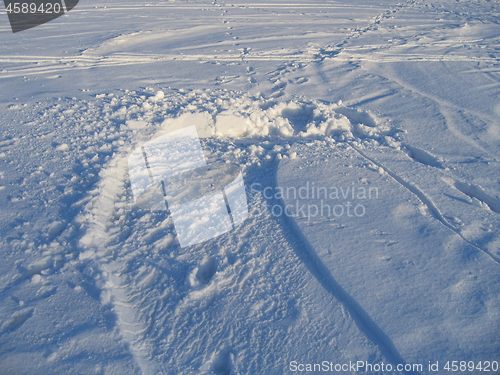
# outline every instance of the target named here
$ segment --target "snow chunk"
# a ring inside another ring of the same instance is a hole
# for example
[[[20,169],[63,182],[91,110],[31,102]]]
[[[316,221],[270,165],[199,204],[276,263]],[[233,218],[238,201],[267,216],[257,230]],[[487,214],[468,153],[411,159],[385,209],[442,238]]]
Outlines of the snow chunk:
[[[180,116],[176,118],[169,118],[165,120],[162,124],[162,129],[167,133],[187,127],[192,126],[196,126],[196,129],[200,138],[205,138],[213,136],[215,133],[215,128],[212,117],[209,113],[205,112],[199,113],[185,113]]]
[[[58,151],[65,151],[69,150],[69,146],[66,144],[61,144],[56,147],[57,152]]]
[[[142,120],[127,120],[126,123],[126,125],[129,129],[134,130],[138,130],[143,128],[147,126],[147,122]]]
[[[233,114],[228,111],[222,113],[217,116],[215,128],[216,128],[216,135],[222,136],[239,137],[243,136],[248,134],[249,126],[249,120],[243,117]]]
[[[155,102],[157,102],[163,99],[165,96],[164,92],[160,90],[160,91],[157,92],[155,96],[150,98],[150,101]]]

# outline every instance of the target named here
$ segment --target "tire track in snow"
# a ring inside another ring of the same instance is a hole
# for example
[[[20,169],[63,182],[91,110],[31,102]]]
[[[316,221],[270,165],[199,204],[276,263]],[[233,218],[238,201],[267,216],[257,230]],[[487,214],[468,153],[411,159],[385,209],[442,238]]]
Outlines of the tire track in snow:
[[[220,19],[216,25],[204,23],[206,28],[220,33],[222,27],[227,28],[226,33],[233,39],[227,39],[211,44],[200,43],[179,48],[175,48],[169,53],[126,53],[127,44],[119,44],[121,49],[108,54],[102,53],[92,54],[90,49],[74,56],[30,56],[4,55],[0,57],[0,62],[9,64],[9,68],[4,68],[0,78],[20,77],[33,75],[56,74],[61,72],[102,67],[114,67],[158,63],[173,61],[214,62],[229,62],[274,61],[311,63],[326,58],[344,62],[361,61],[384,63],[412,61],[440,61],[498,63],[498,58],[486,55],[474,56],[464,54],[422,53],[399,53],[398,47],[408,47],[408,42],[403,45],[367,44],[360,46],[347,46],[349,41],[360,37],[370,31],[376,31],[379,25],[402,10],[417,6],[419,2],[412,0],[405,0],[386,10],[378,9],[379,14],[374,17],[356,22],[352,31],[341,41],[331,46],[322,46],[316,51],[287,48],[277,48],[255,51],[248,47],[257,41],[263,44],[274,40],[276,44],[281,40],[286,39],[301,40],[314,42],[320,39],[333,38],[335,33],[319,30],[303,33],[293,33],[277,36],[255,36],[242,39],[233,35],[235,29],[228,24],[238,21],[238,25],[246,26],[254,18],[262,15],[256,11],[269,8],[277,11],[289,9],[317,9],[319,15],[321,9],[330,9],[333,14],[336,8],[347,12],[362,12],[366,7],[340,5],[336,4],[271,4],[243,3],[227,5],[223,2],[214,1],[211,6],[221,12]],[[183,9],[196,11],[207,10],[208,4],[158,4],[153,7],[158,11]],[[140,9],[151,10],[152,5],[114,4],[106,7],[106,12],[133,10],[137,13]],[[188,53],[192,49],[233,46],[246,45],[238,51],[215,53]],[[152,43],[167,32],[163,30],[154,32],[143,33],[145,44]],[[139,33],[124,34],[107,42],[126,42]],[[232,17],[227,12],[239,8],[253,10],[242,17],[238,14]],[[189,39],[191,29],[175,29],[175,34],[183,34]],[[92,7],[81,6],[71,12],[89,12]],[[415,37],[413,30],[407,33],[403,32],[404,37]],[[443,41],[435,41],[431,44],[442,46]],[[452,43],[463,44],[463,40],[457,41]],[[81,47],[85,44],[77,38]],[[249,76],[250,83],[256,78]],[[254,21],[264,23],[260,18]]]
[[[400,354],[389,336],[382,330],[356,300],[351,295],[347,293],[335,279],[328,268],[323,262],[300,228],[294,218],[286,215],[276,218],[281,221],[284,228],[288,228],[285,232],[289,238],[289,241],[297,256],[325,290],[343,305],[359,329],[372,343],[378,347],[383,355],[395,366],[398,364],[406,364],[406,362]],[[282,207],[284,213],[286,209],[284,199],[280,199],[275,202]],[[277,166],[274,171],[275,181],[275,186],[279,186],[277,179]],[[419,372],[407,371],[402,372],[409,375],[415,375]],[[274,205],[273,201],[270,205]]]
[[[80,239],[79,244],[82,248],[80,259],[92,259],[100,271],[100,276],[106,280],[105,289],[110,295],[111,301],[118,319],[118,325],[123,338],[129,343],[132,354],[143,375],[159,373],[161,367],[150,358],[151,345],[144,335],[149,329],[137,317],[137,311],[134,307],[133,296],[129,295],[126,284],[122,276],[123,267],[126,263],[126,259],[122,261],[111,261],[104,259],[108,252],[107,246],[111,239],[108,229],[113,215],[115,202],[119,191],[125,189],[126,173],[128,162],[129,150],[117,151],[117,154],[100,173],[102,177],[98,187],[100,194],[86,206],[83,214],[86,218],[88,225],[86,232]]]
[[[416,186],[405,180],[376,160],[368,156],[350,142],[349,145],[361,156],[381,168],[391,177],[397,182],[417,197],[429,210],[434,217],[443,225],[457,234],[463,241],[486,254],[495,262],[500,265],[500,259],[489,251],[478,246],[467,239],[462,235],[460,231],[447,221],[440,211],[430,198],[420,189]]]
[[[326,58],[344,62],[355,62],[360,61],[380,63],[390,63],[414,61],[419,62],[470,62],[495,63],[499,62],[496,58],[460,55],[404,54],[372,51],[368,54],[357,52],[361,48],[354,47],[344,48],[333,53],[329,52],[327,46],[322,49],[328,52],[323,53],[316,50],[286,50],[280,49],[254,52],[246,47],[239,53],[195,54],[173,53],[169,54],[131,53],[115,53],[106,56],[96,55],[80,55],[68,57],[56,58],[48,56],[8,56],[0,57],[0,62],[16,64],[28,64],[3,69],[0,79],[37,75],[55,74],[66,71],[86,70],[96,68],[151,64],[173,61],[212,62],[273,61],[291,63],[303,63],[308,64],[321,61]],[[370,49],[370,45],[362,48]]]

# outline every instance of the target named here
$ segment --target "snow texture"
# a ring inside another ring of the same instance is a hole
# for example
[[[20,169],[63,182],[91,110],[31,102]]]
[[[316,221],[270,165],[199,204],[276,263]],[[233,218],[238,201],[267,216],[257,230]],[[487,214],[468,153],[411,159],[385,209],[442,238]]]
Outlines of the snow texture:
[[[0,374],[204,374],[208,375],[321,373],[325,371],[292,371],[290,363],[357,362],[424,365],[421,370],[338,372],[349,374],[432,374],[427,364],[439,362],[441,374],[447,361],[500,361],[500,50],[500,10],[497,2],[485,0],[319,1],[290,2],[178,0],[146,2],[104,0],[98,3],[81,2],[69,13],[41,26],[13,34],[3,11],[0,65],[0,201],[0,242],[3,260],[0,265]],[[476,369],[454,373],[484,373]]]

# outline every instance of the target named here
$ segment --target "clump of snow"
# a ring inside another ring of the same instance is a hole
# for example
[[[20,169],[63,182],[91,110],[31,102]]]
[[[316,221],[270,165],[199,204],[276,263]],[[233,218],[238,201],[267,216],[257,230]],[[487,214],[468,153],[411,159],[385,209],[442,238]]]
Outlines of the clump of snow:
[[[126,122],[126,126],[130,129],[134,130],[138,130],[144,128],[146,125],[147,127],[147,122],[140,120],[127,120]]]
[[[57,151],[65,151],[69,150],[69,146],[66,144],[60,144],[62,145],[58,145],[56,148]]]
[[[165,97],[165,95],[163,91],[158,91],[154,96],[150,98],[150,101],[155,102],[157,102],[161,100]]]

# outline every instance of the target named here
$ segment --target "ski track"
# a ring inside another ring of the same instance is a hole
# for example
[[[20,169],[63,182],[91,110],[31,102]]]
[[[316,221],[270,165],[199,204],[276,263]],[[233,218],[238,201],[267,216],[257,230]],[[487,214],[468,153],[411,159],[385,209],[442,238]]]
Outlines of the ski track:
[[[440,112],[445,118],[447,127],[453,135],[465,142],[468,143],[478,150],[489,156],[493,161],[498,162],[498,157],[483,147],[476,141],[468,137],[455,127],[453,119],[451,117],[450,111],[457,113],[470,113],[479,119],[483,119],[491,123],[495,123],[496,119],[484,113],[469,109],[464,109],[459,106],[444,99],[440,99],[434,95],[422,91],[410,84],[394,76],[394,74],[388,74],[387,77],[405,89],[415,93],[420,96],[432,100],[438,107]]]
[[[174,48],[181,50],[177,53],[126,53],[127,41],[132,40],[138,33],[116,37],[115,42],[121,41],[113,50],[105,54],[99,54],[94,47],[87,49],[77,55],[57,58],[41,55],[4,55],[0,57],[0,63],[8,64],[0,77],[4,79],[18,77],[37,75],[46,75],[78,70],[182,61],[213,63],[219,62],[240,63],[249,68],[248,62],[274,61],[307,65],[320,63],[326,59],[341,62],[361,62],[388,63],[413,61],[418,62],[477,62],[493,64],[498,63],[498,57],[480,56],[457,52],[443,54],[441,48],[459,46],[465,43],[473,44],[481,41],[481,39],[459,37],[455,40],[434,40],[426,42],[428,46],[439,47],[438,52],[426,51],[421,53],[409,52],[407,44],[389,43],[374,44],[369,41],[360,46],[352,45],[367,34],[375,32],[387,22],[402,12],[424,6],[420,2],[407,0],[381,12],[369,20],[367,25],[361,26],[359,24],[340,41],[331,45],[315,46],[299,49],[291,49],[287,47],[276,49],[269,48],[256,50],[252,49],[253,44],[272,41],[325,39],[334,37],[335,33],[315,31],[303,34],[244,38],[238,36],[241,20],[234,12],[239,9],[265,10],[269,8],[276,12],[297,8],[312,9],[343,9],[347,11],[354,11],[352,6],[297,4],[261,4],[241,3],[228,5],[224,2],[215,1],[211,4],[182,6],[157,4],[154,8],[176,10],[182,9],[199,10],[210,9],[216,13],[214,22],[205,26],[210,30],[225,33],[227,38],[213,44],[197,44]],[[133,10],[153,8],[146,6],[133,6],[117,4],[106,8],[106,12]],[[165,32],[156,32],[142,33],[146,41],[154,41],[162,37]],[[214,53],[192,53],[191,50],[215,48],[226,52]],[[84,7],[79,7],[72,10],[72,14],[90,11]],[[409,25],[407,38],[415,38],[414,31]],[[176,31],[187,35],[191,32],[189,28]],[[425,25],[431,29],[439,26],[439,21],[435,24]],[[258,84],[254,77],[248,77],[251,84]],[[227,47],[232,47],[233,51],[228,53]],[[419,41],[415,46],[424,47]],[[230,83],[231,79],[220,82]]]
[[[212,62],[255,62],[270,61],[308,64],[329,59],[341,62],[368,62],[381,63],[412,62],[464,62],[499,63],[497,58],[478,57],[463,55],[454,55],[404,54],[381,52],[373,52],[369,55],[355,52],[360,48],[345,48],[339,51],[317,50],[313,49],[309,51],[297,50],[282,51],[282,49],[274,51],[254,52],[242,47],[242,52],[238,54],[229,53],[211,54],[139,54],[115,53],[110,56],[78,56],[63,58],[53,58],[49,56],[6,56],[0,57],[0,63],[15,64],[28,63],[28,66],[20,66],[4,69],[0,78],[4,79],[34,75],[38,76],[78,70],[86,70],[95,68],[114,67],[136,65],[143,65],[173,61]],[[38,60],[36,68],[32,66],[34,60]],[[371,46],[366,46],[362,48],[369,50]]]

